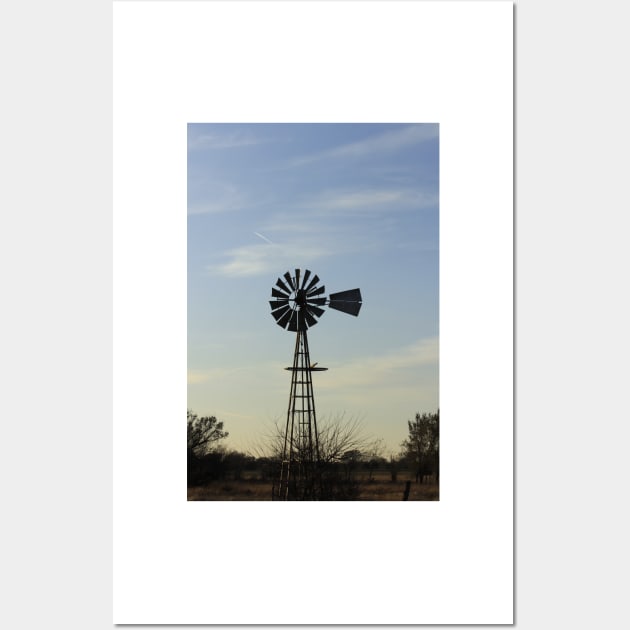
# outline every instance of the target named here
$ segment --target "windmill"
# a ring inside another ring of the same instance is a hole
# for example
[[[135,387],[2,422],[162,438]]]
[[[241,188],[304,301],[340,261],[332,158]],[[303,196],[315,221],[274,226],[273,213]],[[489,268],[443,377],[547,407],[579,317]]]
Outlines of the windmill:
[[[326,305],[331,308],[357,317],[362,304],[360,289],[354,289],[331,294],[324,298],[325,286],[318,286],[320,279],[316,274],[311,277],[311,271],[295,269],[295,276],[287,271],[272,289],[271,313],[277,324],[288,331],[297,333],[292,367],[284,368],[292,372],[291,384],[286,426],[284,435],[280,469],[273,486],[272,497],[277,500],[313,500],[321,497],[320,474],[320,456],[312,380],[312,372],[328,370],[311,363],[307,335],[307,330],[316,324],[325,311],[322,307]]]

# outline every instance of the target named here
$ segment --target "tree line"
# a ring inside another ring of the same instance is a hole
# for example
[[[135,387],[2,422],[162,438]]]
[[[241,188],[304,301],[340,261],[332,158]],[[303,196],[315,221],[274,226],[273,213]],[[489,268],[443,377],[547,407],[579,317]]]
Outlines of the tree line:
[[[387,470],[394,482],[402,470],[412,471],[417,483],[424,483],[430,478],[439,481],[439,410],[435,413],[417,413],[413,420],[408,421],[408,436],[402,443],[400,452],[386,457],[384,442],[380,439],[367,438],[362,434],[360,422],[355,419],[346,419],[343,415],[318,424],[320,460],[324,469],[339,479],[351,498],[355,476],[363,471],[371,481],[376,470]],[[187,448],[188,486],[192,487],[216,480],[240,480],[246,473],[253,474],[262,481],[272,481],[281,455],[284,436],[284,428],[276,422],[255,453],[243,453],[225,448],[222,443],[229,434],[224,428],[224,423],[213,416],[198,417],[192,410],[187,410]]]

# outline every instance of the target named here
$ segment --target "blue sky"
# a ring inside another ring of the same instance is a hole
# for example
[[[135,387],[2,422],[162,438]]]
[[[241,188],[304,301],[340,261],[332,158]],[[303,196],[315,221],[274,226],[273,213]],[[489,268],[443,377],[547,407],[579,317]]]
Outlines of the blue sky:
[[[296,267],[317,273],[329,293],[360,287],[364,303],[358,318],[329,309],[308,332],[311,359],[330,369],[313,376],[318,421],[342,414],[362,421],[365,434],[385,441],[386,455],[397,452],[407,433],[407,421],[418,412],[434,412],[438,409],[439,235],[439,126],[435,124],[188,124],[188,407],[200,415],[216,415],[231,434],[224,445],[239,450],[253,450],[274,420],[285,421],[291,375],[282,368],[291,364],[296,335],[278,327],[270,314],[269,299],[277,278]]]

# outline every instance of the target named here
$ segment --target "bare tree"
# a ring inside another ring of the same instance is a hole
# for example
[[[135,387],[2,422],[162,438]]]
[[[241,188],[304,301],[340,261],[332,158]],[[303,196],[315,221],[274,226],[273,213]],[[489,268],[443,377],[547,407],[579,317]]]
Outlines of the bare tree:
[[[349,466],[351,462],[362,460],[364,454],[375,441],[364,433],[361,420],[353,417],[347,419],[344,413],[336,416],[320,419],[317,424],[317,440],[319,457],[316,466],[315,477],[319,488],[316,492],[319,500],[353,500],[359,496],[359,487],[353,473],[356,466]],[[285,433],[286,425],[277,420],[271,426],[260,447],[256,449],[258,457],[267,456],[279,472],[285,448]],[[293,443],[293,453],[300,453],[300,444]]]
[[[346,418],[345,413],[335,416],[322,419],[317,424],[317,431],[319,455],[320,462],[324,464],[342,462],[345,454],[352,451],[366,452],[376,440],[364,434],[362,421],[354,417]],[[285,437],[285,424],[276,419],[272,424],[258,447],[254,449],[254,454],[259,457],[268,457],[272,459],[280,460],[284,449]]]
[[[216,443],[228,436],[228,432],[223,430],[223,422],[219,422],[216,417],[212,416],[199,418],[192,410],[187,410],[187,468],[188,486],[201,485],[210,480],[218,478],[224,473],[223,451]]]
[[[201,457],[212,451],[215,447],[217,442],[227,437],[229,433],[223,430],[224,423],[219,421],[213,416],[200,418],[190,410],[187,410],[187,444],[188,452],[196,457]]]

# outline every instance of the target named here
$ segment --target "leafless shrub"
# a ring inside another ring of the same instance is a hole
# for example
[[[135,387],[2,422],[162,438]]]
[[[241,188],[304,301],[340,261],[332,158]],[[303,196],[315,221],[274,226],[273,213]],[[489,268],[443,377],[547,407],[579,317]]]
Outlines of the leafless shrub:
[[[317,432],[320,463],[338,463],[343,461],[346,454],[352,452],[368,453],[378,441],[365,434],[362,420],[355,417],[346,418],[345,412],[334,416],[325,417],[317,422]],[[284,449],[285,439],[286,422],[275,419],[271,423],[259,442],[251,451],[254,456],[280,461]],[[300,445],[294,444],[298,449]]]

